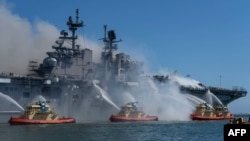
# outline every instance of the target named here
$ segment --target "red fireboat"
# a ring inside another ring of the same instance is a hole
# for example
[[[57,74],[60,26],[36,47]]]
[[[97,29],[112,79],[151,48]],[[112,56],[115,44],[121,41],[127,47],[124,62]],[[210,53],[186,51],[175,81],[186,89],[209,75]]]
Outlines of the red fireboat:
[[[156,116],[150,116],[145,114],[138,106],[138,102],[132,102],[128,103],[124,106],[122,106],[120,111],[118,111],[120,112],[114,115],[110,115],[112,116],[109,118],[111,122],[118,122],[135,121],[158,121],[158,117]]]
[[[219,120],[228,119],[232,119],[235,117],[227,110],[229,109],[225,106],[220,105],[216,105],[215,108],[210,107],[205,103],[201,103],[203,104],[199,104],[196,108],[195,112],[194,113],[190,115],[192,120]]]
[[[37,102],[27,106],[26,110],[22,116],[18,117],[11,117],[9,121],[9,124],[13,125],[17,125],[34,124],[54,124],[71,123],[75,123],[75,119],[74,118],[70,118],[58,117],[54,111],[53,111],[48,103],[49,102]]]

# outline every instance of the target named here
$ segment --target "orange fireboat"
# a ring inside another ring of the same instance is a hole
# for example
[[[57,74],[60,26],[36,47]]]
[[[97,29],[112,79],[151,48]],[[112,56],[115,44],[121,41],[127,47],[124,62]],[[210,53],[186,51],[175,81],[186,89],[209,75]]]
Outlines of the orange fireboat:
[[[219,120],[228,119],[232,119],[235,117],[229,112],[227,107],[222,105],[216,105],[215,108],[210,107],[206,104],[208,103],[201,103],[203,104],[199,104],[196,108],[195,112],[191,114],[191,119],[194,120]]]
[[[112,122],[117,122],[134,121],[158,121],[158,117],[156,116],[150,116],[145,114],[138,106],[138,102],[132,102],[128,103],[124,106],[122,106],[120,111],[118,111],[120,112],[114,115],[111,115],[110,120]]]
[[[54,111],[48,103],[49,102],[36,102],[28,106],[27,107],[23,115],[19,117],[11,117],[9,120],[9,124],[14,125],[35,124],[54,124],[71,123],[75,123],[75,119],[74,118],[70,118],[58,117]]]

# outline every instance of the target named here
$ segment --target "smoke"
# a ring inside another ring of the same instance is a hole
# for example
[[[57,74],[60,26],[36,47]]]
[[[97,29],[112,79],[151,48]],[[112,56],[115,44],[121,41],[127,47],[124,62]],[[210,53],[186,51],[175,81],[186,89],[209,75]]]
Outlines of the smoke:
[[[190,120],[190,114],[195,110],[196,104],[200,104],[201,99],[197,98],[190,97],[180,92],[179,85],[173,81],[168,82],[170,83],[162,84],[154,82],[151,78],[147,77],[143,77],[140,81],[138,86],[130,87],[122,87],[116,84],[109,87],[108,94],[109,100],[104,100],[104,102],[108,103],[109,107],[113,107],[113,110],[106,111],[107,109],[100,107],[102,115],[103,117],[107,117],[106,115],[116,114],[114,113],[118,112],[116,105],[122,106],[129,102],[133,102],[137,101],[139,105],[147,115],[154,115],[158,116],[160,120],[171,121],[186,121]],[[98,87],[99,94],[101,87]],[[98,101],[96,100],[93,102],[98,103]],[[114,104],[110,104],[112,100]],[[88,107],[93,110],[93,107]],[[193,102],[194,99],[197,102]],[[86,102],[84,107],[87,105]],[[111,112],[110,114],[106,113]],[[100,99],[100,97],[97,98]]]
[[[190,120],[190,115],[193,111],[194,110],[194,106],[192,102],[183,95],[179,90],[179,86],[175,83],[172,82],[162,85],[159,83],[152,82],[152,81],[153,80],[149,79],[144,81],[148,87],[147,88],[149,89],[145,89],[145,87],[141,89],[143,91],[139,94],[135,95],[141,105],[145,111],[149,114],[157,115],[158,116],[160,120],[175,121],[185,121]]]
[[[83,48],[87,48],[93,50],[93,61],[97,63],[100,63],[101,59],[101,55],[102,49],[101,45],[91,40],[86,38],[86,37],[84,38],[83,36],[79,36],[79,38],[78,42],[81,46]]]
[[[45,52],[52,43],[52,40],[56,38],[57,31],[55,27],[45,22],[38,21],[32,26],[26,19],[22,18],[15,14],[11,13],[10,9],[6,9],[5,5],[0,5],[0,21],[1,19],[0,26],[0,47],[1,45],[0,52],[0,72],[13,72],[24,73],[27,71],[28,63],[29,59],[37,58],[37,56],[41,56],[41,52]],[[34,27],[34,31],[33,30]]]
[[[42,60],[46,55],[47,51],[51,50],[51,46],[55,44],[55,40],[57,40],[60,32],[55,26],[45,21],[38,19],[33,23],[24,18],[23,18],[16,14],[12,13],[10,8],[4,3],[0,3],[0,46],[1,46],[0,51],[0,72],[11,72],[23,74],[26,74],[28,70],[28,62],[32,60],[36,60],[40,63],[44,60]],[[97,61],[100,57],[100,51],[101,47],[97,44],[89,40],[84,39],[82,36],[79,36],[79,42],[82,47],[88,46],[88,48],[93,49],[94,56],[92,57]]]

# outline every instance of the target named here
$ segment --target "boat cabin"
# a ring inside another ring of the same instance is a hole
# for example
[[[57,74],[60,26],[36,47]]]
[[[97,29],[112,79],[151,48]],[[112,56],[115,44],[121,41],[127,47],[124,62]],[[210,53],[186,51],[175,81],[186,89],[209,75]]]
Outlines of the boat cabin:
[[[129,102],[131,103],[127,103],[126,105],[121,107],[121,110],[118,114],[118,115],[128,117],[143,117],[147,115],[141,110],[142,109],[138,107],[138,102]]]
[[[213,111],[214,109],[208,106],[207,103],[202,103],[197,106],[195,111],[194,114],[204,116],[214,116],[214,112]]]
[[[37,102],[28,106],[27,106],[24,116],[25,118],[37,120],[43,120],[54,119],[58,116],[54,113],[53,109],[51,109],[50,104],[49,106],[48,102],[39,102],[41,101]]]

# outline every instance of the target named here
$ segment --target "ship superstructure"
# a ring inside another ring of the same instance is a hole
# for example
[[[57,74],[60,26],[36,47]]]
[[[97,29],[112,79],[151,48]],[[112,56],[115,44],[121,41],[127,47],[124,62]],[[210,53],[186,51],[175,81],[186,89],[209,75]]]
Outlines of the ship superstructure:
[[[116,40],[116,35],[114,30],[107,30],[107,26],[104,24],[104,36],[102,39],[104,43],[103,51],[100,56],[100,62],[93,62],[93,50],[86,48],[83,49],[77,42],[78,37],[76,33],[78,28],[82,28],[84,25],[83,21],[80,21],[78,16],[79,12],[77,8],[75,20],[70,16],[67,22],[69,33],[65,30],[61,30],[59,39],[54,42],[57,44],[52,46],[53,51],[47,52],[47,56],[40,65],[39,62],[35,60],[29,61],[29,68],[30,72],[27,74],[0,73],[0,92],[9,96],[15,100],[21,105],[24,106],[33,99],[39,96],[45,97],[47,99],[55,99],[50,102],[56,101],[63,104],[66,101],[71,109],[74,105],[76,100],[79,100],[77,107],[82,104],[84,99],[88,99],[90,97],[102,97],[101,99],[109,100],[107,95],[103,94],[103,91],[110,93],[109,87],[113,87],[115,85],[118,87],[126,87],[138,85],[137,78],[140,76],[142,63],[140,62],[131,60],[129,55],[122,53],[114,53],[118,48],[116,43],[122,40]],[[92,106],[99,102],[94,101]]]
[[[48,98],[56,98],[60,97],[63,93],[67,93],[69,90],[76,93],[84,81],[84,76],[89,75],[86,73],[90,72],[90,65],[86,65],[92,63],[92,51],[88,49],[80,49],[80,46],[76,44],[76,38],[77,40],[76,31],[78,28],[83,26],[83,22],[78,22],[78,9],[76,15],[76,20],[77,21],[73,22],[72,17],[69,17],[67,24],[72,34],[70,37],[67,32],[62,29],[60,38],[55,42],[57,45],[51,47],[55,50],[52,52],[47,52],[48,58],[47,56],[39,66],[38,61],[30,61],[29,65],[31,73],[23,75],[11,73],[2,73],[0,76],[0,90],[1,92],[10,96],[21,104],[24,105],[32,98],[36,97],[37,95],[41,95]],[[64,42],[70,42],[71,47],[64,46]],[[80,71],[84,69],[86,71]]]

